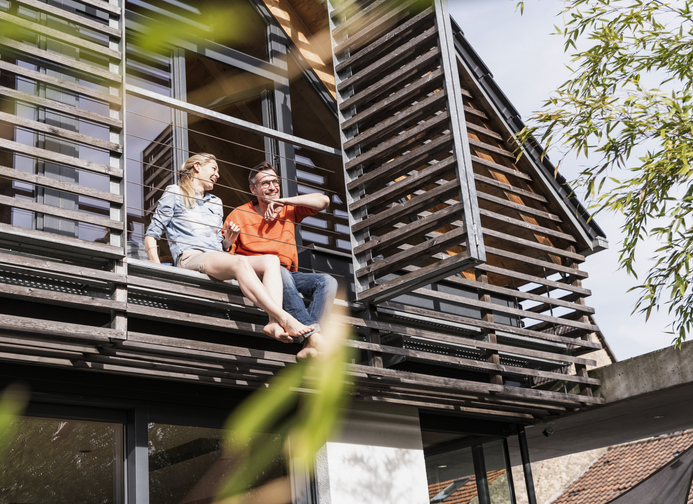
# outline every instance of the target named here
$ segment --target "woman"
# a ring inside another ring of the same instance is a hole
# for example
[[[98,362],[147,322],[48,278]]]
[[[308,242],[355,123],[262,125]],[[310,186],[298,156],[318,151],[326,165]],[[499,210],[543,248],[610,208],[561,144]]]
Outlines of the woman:
[[[302,324],[282,308],[282,282],[278,257],[268,255],[249,257],[233,255],[226,252],[238,237],[239,227],[231,221],[222,231],[223,209],[221,200],[210,193],[219,177],[218,167],[215,156],[211,154],[196,154],[186,161],[179,172],[179,185],[169,185],[160,199],[145,236],[145,248],[150,261],[160,263],[156,242],[165,230],[175,265],[187,269],[199,271],[219,280],[236,279],[244,295],[268,314],[271,319],[264,329],[266,334],[282,342],[292,342],[293,338],[309,333],[313,328]]]

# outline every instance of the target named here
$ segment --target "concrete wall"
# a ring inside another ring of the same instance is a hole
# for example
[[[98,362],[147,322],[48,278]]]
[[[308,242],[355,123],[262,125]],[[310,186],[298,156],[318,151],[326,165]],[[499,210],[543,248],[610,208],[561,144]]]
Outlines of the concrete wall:
[[[418,412],[416,408],[389,405],[369,404],[355,404],[344,424],[342,433],[336,440],[327,442],[317,457],[316,474],[320,504],[428,504],[428,488]]]

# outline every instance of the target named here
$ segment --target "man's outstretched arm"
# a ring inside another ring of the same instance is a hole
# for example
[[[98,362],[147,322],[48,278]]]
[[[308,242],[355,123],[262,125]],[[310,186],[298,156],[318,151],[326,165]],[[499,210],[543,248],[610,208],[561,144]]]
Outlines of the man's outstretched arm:
[[[270,222],[277,216],[283,206],[288,205],[306,207],[317,211],[321,211],[329,207],[330,201],[329,197],[320,193],[310,193],[308,194],[300,195],[284,198],[279,198],[271,200],[267,200],[267,209],[264,216],[267,221]]]

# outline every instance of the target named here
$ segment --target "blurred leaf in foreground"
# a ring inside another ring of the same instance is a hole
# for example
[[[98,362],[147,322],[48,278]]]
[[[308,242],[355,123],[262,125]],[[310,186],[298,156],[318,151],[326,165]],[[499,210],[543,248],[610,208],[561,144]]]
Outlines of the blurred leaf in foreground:
[[[24,386],[16,384],[12,384],[5,389],[0,397],[0,460],[2,460],[9,444],[15,437],[17,424],[16,420],[18,416],[22,415],[29,401],[29,390]]]
[[[286,460],[292,459],[312,469],[315,455],[331,435],[337,430],[340,419],[349,399],[350,385],[347,381],[346,366],[350,359],[351,349],[343,343],[349,337],[350,327],[335,323],[333,315],[323,329],[327,347],[320,357],[290,365],[269,381],[264,389],[257,391],[237,408],[228,420],[225,427],[228,434],[225,444],[226,457],[232,457],[236,460],[234,472],[224,483],[218,495],[217,504],[238,504],[250,502],[260,502],[268,504],[287,502],[286,496],[290,494],[290,482],[288,477],[276,479],[251,490],[252,484],[275,459],[283,454]],[[258,434],[270,430],[284,436],[283,446],[266,442],[266,437]]]

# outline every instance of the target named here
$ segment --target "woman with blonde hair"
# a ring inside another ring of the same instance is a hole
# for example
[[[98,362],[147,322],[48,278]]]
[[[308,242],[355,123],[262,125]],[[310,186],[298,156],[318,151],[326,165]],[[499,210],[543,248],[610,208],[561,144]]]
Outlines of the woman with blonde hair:
[[[179,184],[168,186],[158,203],[145,237],[145,248],[150,261],[160,263],[156,242],[165,230],[175,266],[198,271],[220,280],[236,279],[244,295],[268,314],[270,320],[263,330],[267,335],[286,343],[309,332],[314,328],[302,324],[282,308],[282,284],[279,260],[276,256],[268,255],[249,257],[226,253],[239,235],[239,227],[231,222],[222,230],[223,206],[221,200],[210,193],[219,177],[218,167],[215,155],[203,153],[191,156],[183,165],[179,172]]]

